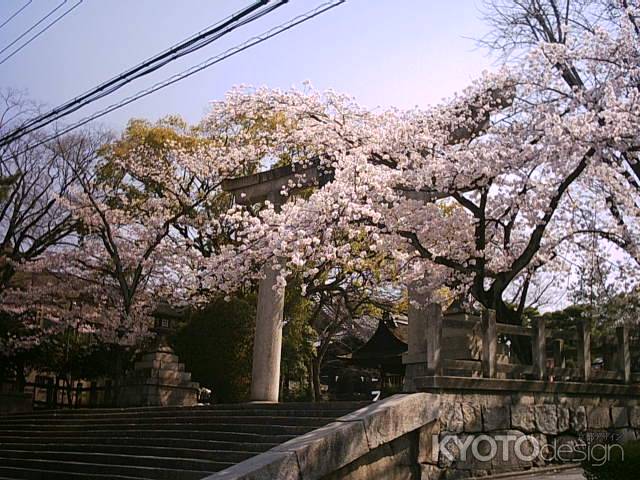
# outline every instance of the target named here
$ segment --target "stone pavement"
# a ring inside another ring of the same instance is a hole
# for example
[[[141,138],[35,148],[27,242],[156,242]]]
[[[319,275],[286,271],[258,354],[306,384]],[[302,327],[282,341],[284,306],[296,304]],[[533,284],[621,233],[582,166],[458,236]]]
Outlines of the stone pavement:
[[[541,471],[509,475],[508,474],[485,477],[485,480],[546,480],[586,480],[582,468],[576,467],[575,468],[563,469],[543,469],[546,471]]]

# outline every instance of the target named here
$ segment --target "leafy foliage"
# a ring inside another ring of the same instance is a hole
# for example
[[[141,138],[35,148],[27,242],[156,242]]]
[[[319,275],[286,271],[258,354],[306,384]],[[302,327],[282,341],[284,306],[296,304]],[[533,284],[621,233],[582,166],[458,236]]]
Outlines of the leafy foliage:
[[[193,380],[212,390],[213,396],[218,402],[236,402],[248,400],[251,372],[251,361],[255,315],[255,299],[253,295],[239,297],[233,297],[230,301],[218,300],[192,315],[187,324],[175,336],[175,349],[181,360],[192,374]]]

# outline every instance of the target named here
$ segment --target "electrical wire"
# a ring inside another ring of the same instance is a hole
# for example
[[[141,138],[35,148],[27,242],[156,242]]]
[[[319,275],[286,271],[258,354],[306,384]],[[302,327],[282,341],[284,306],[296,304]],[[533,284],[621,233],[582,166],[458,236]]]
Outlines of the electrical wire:
[[[158,62],[189,47],[195,47],[213,33],[222,32],[227,33],[233,29],[236,22],[269,2],[271,0],[261,0],[215,24],[208,29],[202,31],[146,60],[77,97],[71,100],[47,113],[32,119],[0,139],[0,145],[5,145],[33,131],[43,127],[56,120],[75,111],[93,101],[111,93],[131,81],[132,75],[141,72],[135,78],[154,71]],[[157,68],[167,63],[162,62]],[[194,50],[189,49],[189,53]]]
[[[95,96],[89,101],[73,108],[69,113],[73,112],[91,102],[104,97],[136,79],[153,72],[165,65],[189,53],[191,53],[209,44],[225,35],[231,31],[247,24],[263,16],[288,2],[290,0],[280,0],[279,3],[275,4],[267,9],[259,12],[231,26],[205,41],[199,43],[179,54],[175,54],[168,58],[158,65],[155,65],[146,69],[132,77],[127,78],[123,83],[118,86],[102,92]],[[60,115],[55,118],[57,119],[66,115]]]
[[[83,2],[83,0],[78,0],[78,2],[64,12],[24,43],[11,53],[5,57],[0,61],[0,66],[20,51],[27,46],[37,38],[46,31],[60,21]]]
[[[152,86],[105,108],[75,123],[36,143],[29,146],[15,155],[20,155],[49,142],[94,120],[110,113],[166,87],[178,82],[241,52],[266,41],[316,17],[346,2],[346,0],[334,0],[322,4],[316,8],[311,10],[260,34],[205,61]]]
[[[3,48],[0,52],[1,55],[3,53],[29,33],[51,16],[65,4],[69,0],[63,0],[62,2],[32,26],[24,32],[8,45]]]
[[[24,10],[31,4],[33,0],[29,0],[29,1],[13,14],[6,20],[1,24],[0,25],[0,29],[4,27],[6,25],[14,18],[18,15]]]
[[[27,134],[45,126],[121,88],[132,81],[155,71],[168,63],[200,49],[234,30],[261,17],[286,4],[289,0],[280,0],[275,4],[259,10],[272,0],[260,0],[219,22],[212,27],[197,34],[142,62],[134,67],[44,114],[29,120],[11,132],[0,138],[0,146],[5,145]]]

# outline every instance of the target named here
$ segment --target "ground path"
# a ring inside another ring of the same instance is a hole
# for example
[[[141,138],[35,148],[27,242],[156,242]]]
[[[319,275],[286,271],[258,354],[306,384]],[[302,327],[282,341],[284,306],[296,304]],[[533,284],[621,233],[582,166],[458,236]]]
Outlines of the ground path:
[[[522,473],[518,474],[502,474],[484,478],[487,480],[557,480],[586,480],[586,477],[582,468],[577,467],[561,468],[555,468],[539,470],[535,472]]]

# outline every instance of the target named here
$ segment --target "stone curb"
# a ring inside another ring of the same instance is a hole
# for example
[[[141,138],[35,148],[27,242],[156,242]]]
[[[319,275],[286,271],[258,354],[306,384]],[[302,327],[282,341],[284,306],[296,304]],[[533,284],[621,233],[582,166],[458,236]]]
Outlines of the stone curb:
[[[398,394],[350,413],[325,426],[290,440],[263,453],[207,477],[202,480],[270,480],[275,478],[289,480],[317,480],[347,465],[376,448],[412,431],[416,430],[438,418],[439,412],[438,394],[426,393],[414,394]]]

